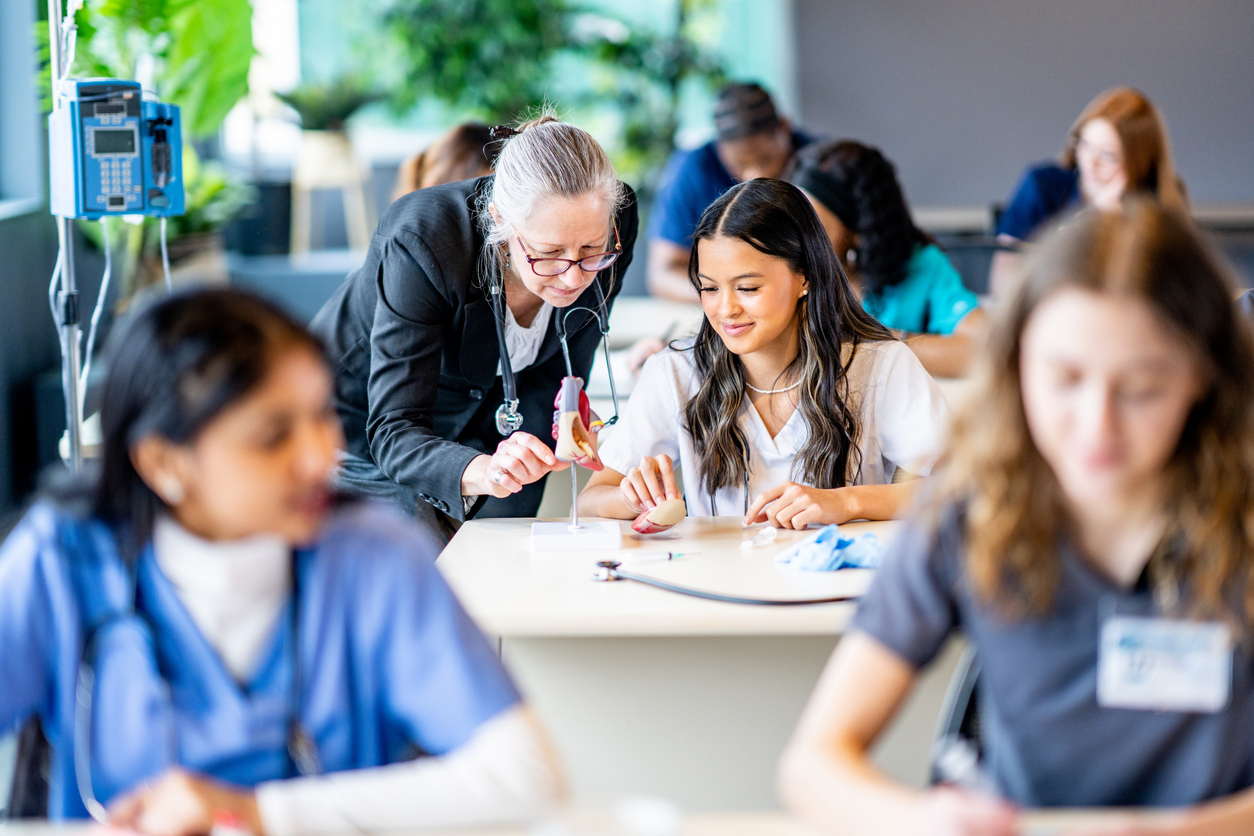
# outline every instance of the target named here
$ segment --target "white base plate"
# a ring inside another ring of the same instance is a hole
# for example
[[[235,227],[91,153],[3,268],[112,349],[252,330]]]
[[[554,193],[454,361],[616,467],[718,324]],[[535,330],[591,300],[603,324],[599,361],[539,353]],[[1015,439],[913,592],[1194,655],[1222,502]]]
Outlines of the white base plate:
[[[532,551],[618,550],[622,548],[622,534],[620,525],[613,521],[591,521],[581,522],[579,528],[573,530],[570,522],[534,522],[531,527],[530,546]]]

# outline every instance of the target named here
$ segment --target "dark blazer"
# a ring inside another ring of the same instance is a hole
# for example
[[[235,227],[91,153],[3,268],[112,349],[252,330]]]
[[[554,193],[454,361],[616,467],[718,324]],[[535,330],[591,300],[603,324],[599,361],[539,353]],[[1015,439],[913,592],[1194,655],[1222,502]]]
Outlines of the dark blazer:
[[[395,201],[378,224],[363,267],[349,277],[313,320],[310,328],[326,342],[336,378],[336,405],[345,430],[348,452],[359,460],[351,477],[342,479],[344,488],[388,497],[415,514],[418,499],[457,520],[475,516],[534,516],[543,492],[544,479],[505,499],[482,498],[465,513],[460,478],[469,461],[483,453],[491,454],[501,440],[493,417],[504,396],[497,370],[500,355],[492,311],[480,265],[484,236],[475,218],[478,193],[491,185],[491,176],[416,191]],[[553,405],[565,368],[555,326],[562,309],[556,309],[534,365],[515,374],[524,430],[553,445],[551,434]],[[616,219],[624,253],[598,277],[610,306],[619,292],[637,236],[638,219],[634,193],[627,186],[628,198]],[[566,320],[573,372],[586,380],[602,335],[591,315],[577,310]],[[597,308],[596,288],[590,286],[570,308]]]

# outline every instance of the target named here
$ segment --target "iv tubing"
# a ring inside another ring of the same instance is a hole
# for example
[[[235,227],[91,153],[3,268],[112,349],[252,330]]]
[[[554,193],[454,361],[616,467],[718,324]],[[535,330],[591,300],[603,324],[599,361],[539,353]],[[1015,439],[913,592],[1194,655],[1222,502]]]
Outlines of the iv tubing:
[[[80,379],[79,396],[81,411],[85,401],[94,348],[99,324],[109,291],[112,271],[111,246],[109,231],[106,220],[102,218],[100,222],[102,233],[105,264],[97,301],[90,324]]]

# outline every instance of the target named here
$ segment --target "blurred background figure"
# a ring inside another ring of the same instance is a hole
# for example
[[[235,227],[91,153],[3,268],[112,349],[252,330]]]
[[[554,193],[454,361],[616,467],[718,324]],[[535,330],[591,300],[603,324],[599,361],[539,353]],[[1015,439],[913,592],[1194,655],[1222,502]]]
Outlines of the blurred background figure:
[[[1051,231],[1027,256],[1009,298],[995,310],[974,396],[955,413],[945,463],[932,478],[937,488],[895,541],[817,688],[780,766],[784,805],[840,834],[939,833],[1003,836],[1027,832],[1019,811],[1034,807],[1172,807],[1172,819],[1154,826],[1134,813],[1086,835],[1249,833],[1254,824],[1250,736],[1230,733],[1254,721],[1254,656],[1243,639],[1254,622],[1254,495],[1254,381],[1250,331],[1233,304],[1229,272],[1190,220],[1147,198],[1132,196],[1116,211],[1086,210]],[[974,748],[945,779],[922,791],[895,782],[872,765],[868,752],[951,632],[961,630],[979,662],[977,739],[949,738],[942,745]],[[1150,628],[1174,642],[1181,665],[1147,688],[1143,664],[1122,665],[1127,647],[1151,647]],[[1198,629],[1222,638],[1204,649],[1189,639]],[[1138,740],[1135,751],[1115,743]]]
[[[790,180],[807,194],[866,310],[904,339],[933,376],[956,377],[966,372],[986,320],[976,297],[932,238],[915,225],[892,164],[875,148],[847,140],[811,145],[801,150]]]
[[[393,200],[423,188],[475,178],[492,173],[496,154],[489,126],[478,122],[465,122],[454,127],[420,153],[403,161],[399,168]]]
[[[1156,197],[1167,209],[1187,210],[1186,192],[1173,164],[1166,125],[1159,111],[1147,97],[1131,87],[1118,87],[1099,94],[1085,109],[1070,130],[1060,161],[1040,163],[1027,169],[997,222],[996,233],[1002,243],[1014,247],[1026,241],[1047,221],[1069,208],[1088,206],[1105,209],[1113,208],[1127,193],[1138,192]],[[997,295],[1018,255],[1012,251],[1001,251],[993,259],[990,276],[990,290]]]
[[[706,207],[737,183],[760,177],[781,178],[794,152],[810,140],[805,134],[793,130],[789,121],[779,115],[770,94],[758,84],[735,83],[722,90],[714,110],[715,139],[694,150],[675,154],[666,168],[649,223],[648,289],[652,295],[677,301],[696,302],[697,298],[687,274],[692,235]]]

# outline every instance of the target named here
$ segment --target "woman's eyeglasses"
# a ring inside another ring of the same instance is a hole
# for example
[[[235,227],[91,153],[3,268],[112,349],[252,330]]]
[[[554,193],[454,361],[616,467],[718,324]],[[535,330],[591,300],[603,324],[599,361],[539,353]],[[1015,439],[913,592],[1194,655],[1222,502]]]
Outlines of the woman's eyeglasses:
[[[536,258],[527,253],[527,248],[519,236],[515,236],[532,271],[538,276],[551,277],[563,274],[576,265],[585,272],[597,272],[608,267],[615,262],[622,252],[621,243],[615,222],[613,229],[615,244],[614,250],[607,252],[591,255],[578,259],[571,259],[551,257]]]

